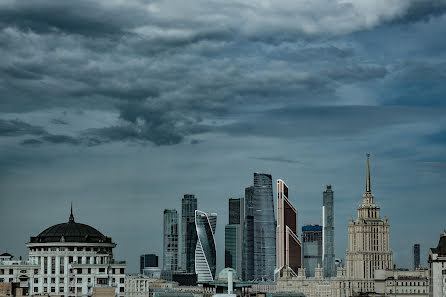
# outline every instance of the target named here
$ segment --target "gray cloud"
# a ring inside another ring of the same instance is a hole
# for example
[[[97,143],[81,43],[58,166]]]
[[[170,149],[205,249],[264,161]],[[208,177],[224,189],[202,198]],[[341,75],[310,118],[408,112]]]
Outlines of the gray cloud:
[[[46,133],[46,132],[42,127],[34,126],[22,121],[18,120],[6,120],[0,119],[0,136],[12,136],[35,135],[41,135]]]

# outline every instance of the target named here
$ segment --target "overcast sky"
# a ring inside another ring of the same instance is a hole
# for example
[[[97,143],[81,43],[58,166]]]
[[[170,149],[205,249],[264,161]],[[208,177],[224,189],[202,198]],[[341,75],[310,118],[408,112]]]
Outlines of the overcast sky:
[[[116,242],[115,258],[128,261],[128,272],[138,272],[139,254],[154,252],[162,258],[162,213],[164,208],[181,208],[181,196],[186,193],[195,193],[200,210],[218,213],[217,241],[219,269],[224,266],[224,226],[227,222],[227,201],[229,197],[241,197],[253,181],[253,171],[271,173],[274,180],[281,178],[289,185],[291,202],[298,208],[298,225],[321,223],[322,192],[325,184],[332,184],[335,194],[335,217],[336,257],[345,258],[348,219],[355,217],[365,189],[366,151],[371,153],[372,191],[383,215],[389,218],[394,262],[401,267],[410,267],[412,243],[421,243],[422,264],[426,265],[428,248],[436,246],[441,232],[446,228],[446,97],[446,0],[143,0],[138,1],[110,0],[92,1],[2,0],[0,7],[0,252],[7,251],[17,256],[27,256],[25,242],[49,226],[68,220],[70,201],[73,201],[76,221],[92,225]]]

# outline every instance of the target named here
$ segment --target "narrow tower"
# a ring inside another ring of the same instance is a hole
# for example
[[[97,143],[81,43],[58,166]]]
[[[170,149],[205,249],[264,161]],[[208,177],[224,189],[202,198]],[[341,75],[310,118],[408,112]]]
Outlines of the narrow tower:
[[[195,210],[197,210],[197,200],[194,194],[184,194],[182,201],[181,226],[181,267],[185,272],[190,273],[195,273],[195,250],[197,239],[195,224]]]
[[[322,211],[323,221],[323,226],[322,233],[323,243],[322,260],[324,271],[324,277],[332,277],[336,276],[335,262],[334,245],[334,193],[331,185],[326,185],[325,189],[323,193],[323,207]]]
[[[164,221],[163,228],[164,232],[163,249],[163,270],[168,271],[177,271],[178,267],[178,215],[177,210],[173,209],[164,209]]]
[[[198,283],[209,282],[215,280],[216,270],[216,252],[215,235],[217,219],[217,214],[214,213],[210,214],[197,210],[195,212],[195,221],[197,236],[198,234],[195,252],[195,269],[197,276]]]
[[[229,223],[225,227],[225,268],[231,268],[235,269],[238,274],[242,274],[242,256],[243,240],[244,218],[244,198],[229,198]]]

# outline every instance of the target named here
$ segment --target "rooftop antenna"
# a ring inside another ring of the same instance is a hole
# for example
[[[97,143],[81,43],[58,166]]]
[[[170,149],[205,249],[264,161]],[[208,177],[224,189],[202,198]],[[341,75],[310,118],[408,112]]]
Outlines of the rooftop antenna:
[[[70,213],[69,222],[74,222],[73,209],[72,204],[73,206],[72,200],[71,203],[71,208]]]

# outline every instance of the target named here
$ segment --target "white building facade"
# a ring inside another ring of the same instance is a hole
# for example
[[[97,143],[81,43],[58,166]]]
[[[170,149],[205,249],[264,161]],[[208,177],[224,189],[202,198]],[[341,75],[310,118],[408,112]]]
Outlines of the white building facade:
[[[429,297],[446,297],[446,230],[440,237],[440,239],[437,248],[431,248],[429,251],[429,260],[428,258],[429,266],[429,276],[430,280],[429,285]]]
[[[404,297],[409,295],[416,297],[427,297],[428,295],[429,282],[428,275],[429,277],[428,270],[421,269],[411,271],[399,270],[375,270],[375,289],[376,295],[381,296]]]
[[[36,295],[58,295],[68,297],[83,296],[87,297],[92,296],[94,288],[109,287],[115,288],[116,296],[124,296],[125,262],[118,262],[113,259],[113,248],[117,246],[110,238],[105,236],[93,227],[75,222],[72,212],[68,222],[55,225],[48,228],[35,237],[31,237],[27,245],[29,252],[28,261],[0,261],[0,281],[7,282],[19,282],[21,287],[31,296]]]

